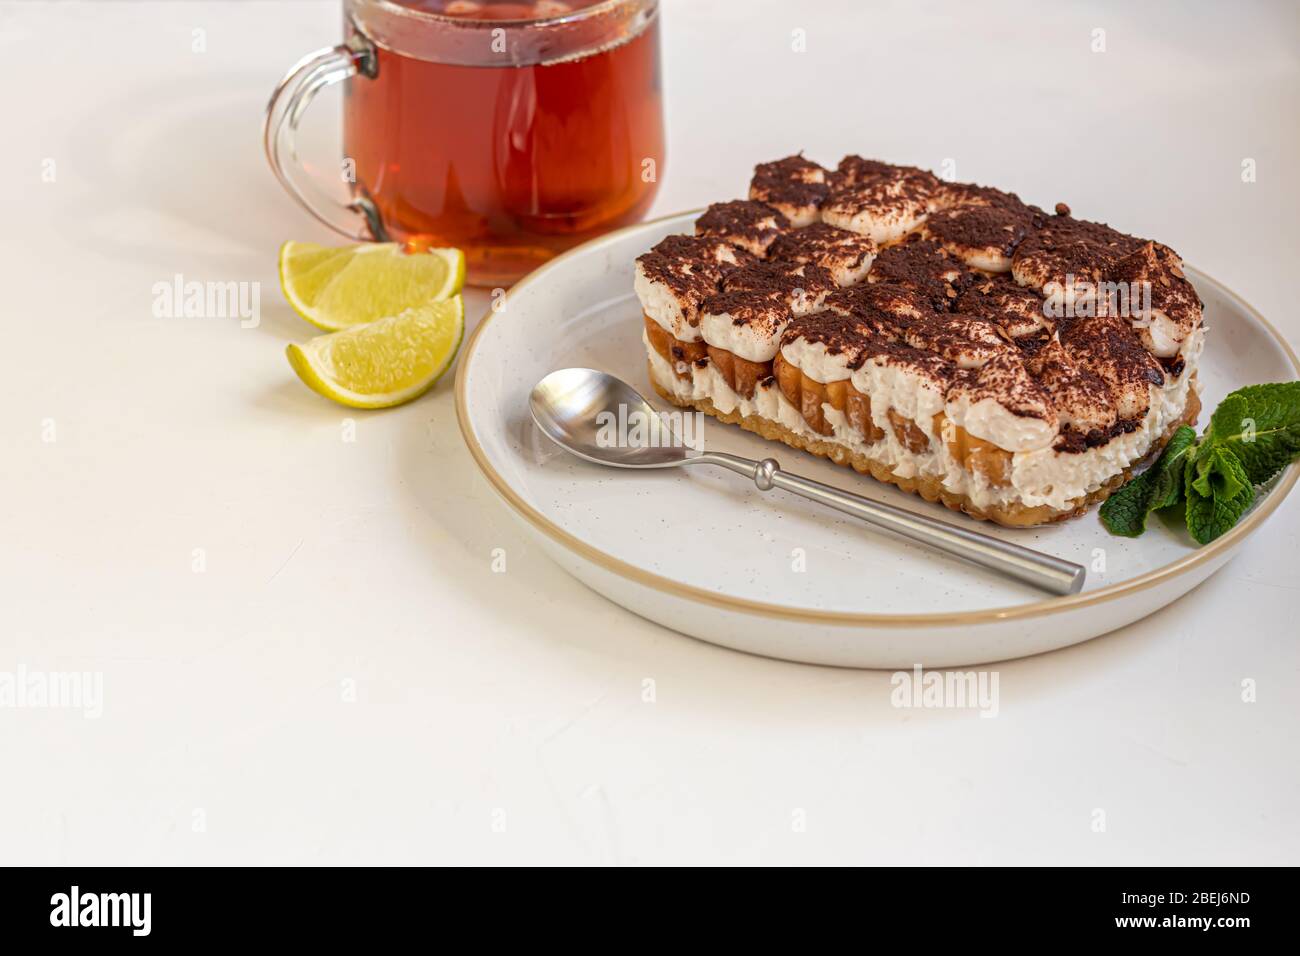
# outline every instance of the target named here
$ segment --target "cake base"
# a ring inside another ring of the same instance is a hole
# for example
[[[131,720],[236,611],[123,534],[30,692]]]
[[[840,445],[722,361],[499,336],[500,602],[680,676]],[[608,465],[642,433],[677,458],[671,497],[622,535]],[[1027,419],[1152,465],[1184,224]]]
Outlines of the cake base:
[[[969,497],[946,489],[938,476],[899,477],[884,463],[838,444],[801,435],[776,422],[754,415],[719,411],[710,399],[680,400],[656,381],[652,367],[647,363],[651,383],[659,397],[677,406],[690,408],[763,437],[832,461],[896,486],[904,491],[917,494],[927,501],[936,502],[980,520],[988,520],[1007,527],[1027,527],[1064,520],[1081,515],[1092,505],[1102,502],[1123,485],[1144,463],[1157,457],[1177,429],[1184,425],[1194,425],[1199,415],[1201,404],[1193,380],[1183,414],[1169,425],[1145,456],[1105,482],[1100,488],[1069,502],[1064,509],[1054,509],[1048,506],[1029,507],[1015,503],[979,507]]]

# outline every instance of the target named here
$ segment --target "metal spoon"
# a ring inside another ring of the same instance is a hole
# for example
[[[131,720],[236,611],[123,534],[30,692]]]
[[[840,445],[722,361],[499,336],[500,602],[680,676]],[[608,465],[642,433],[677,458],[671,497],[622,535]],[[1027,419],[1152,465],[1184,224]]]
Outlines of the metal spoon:
[[[571,368],[551,372],[536,385],[530,395],[530,412],[539,429],[564,449],[586,460],[613,467],[646,469],[698,464],[716,465],[750,478],[761,491],[778,487],[907,538],[1061,596],[1080,592],[1087,572],[1083,566],[942,521],[871,500],[782,470],[774,459],[754,460],[718,452],[696,452],[684,445],[669,425],[632,386],[611,375],[591,369]],[[631,446],[618,428],[634,422],[638,442]],[[611,440],[611,431],[618,433],[618,440]]]

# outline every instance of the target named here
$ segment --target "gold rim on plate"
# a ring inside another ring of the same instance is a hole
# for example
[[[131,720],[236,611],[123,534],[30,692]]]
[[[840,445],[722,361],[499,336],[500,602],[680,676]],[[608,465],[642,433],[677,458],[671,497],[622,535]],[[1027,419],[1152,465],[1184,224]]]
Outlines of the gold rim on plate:
[[[476,464],[505,502],[533,526],[560,545],[605,570],[652,589],[734,612],[818,624],[864,627],[914,627],[964,625],[1038,617],[1099,604],[1155,586],[1214,559],[1261,525],[1285,498],[1300,477],[1300,464],[1290,465],[1262,503],[1228,533],[1172,563],[1129,580],[1089,592],[1006,607],[967,611],[914,614],[879,614],[790,607],[730,596],[685,584],[648,571],[614,557],[572,535],[527,503],[492,465],[470,425],[466,389],[468,371],[481,334],[517,292],[543,278],[563,262],[614,241],[631,232],[699,214],[701,210],[691,210],[624,227],[569,250],[521,279],[488,310],[463,348],[455,380],[455,406],[462,435]],[[1208,283],[1227,296],[1270,334],[1290,361],[1296,377],[1300,379],[1300,359],[1280,332],[1237,293],[1199,270],[1191,269],[1200,281]]]

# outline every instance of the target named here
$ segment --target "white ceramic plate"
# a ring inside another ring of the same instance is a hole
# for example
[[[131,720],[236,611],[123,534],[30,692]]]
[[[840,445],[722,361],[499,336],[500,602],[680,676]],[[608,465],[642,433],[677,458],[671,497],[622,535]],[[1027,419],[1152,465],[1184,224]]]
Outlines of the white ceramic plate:
[[[1095,509],[1082,518],[1039,529],[1009,530],[978,522],[979,530],[1077,561],[1091,569],[1081,595],[1046,600],[1040,593],[879,532],[780,492],[762,493],[739,476],[711,469],[638,473],[607,469],[570,457],[538,433],[528,417],[527,398],[532,385],[555,368],[584,365],[617,374],[664,408],[648,383],[639,305],[632,292],[633,260],[667,234],[691,230],[694,212],[626,228],[576,248],[518,283],[478,327],[461,356],[455,395],[462,432],[475,461],[530,534],[569,572],[609,599],[674,630],[736,649],[803,662],[865,667],[955,666],[1013,658],[1074,644],[1131,623],[1180,597],[1224,564],[1277,507],[1298,478],[1296,465],[1287,470],[1235,529],[1199,550],[1185,534],[1154,519],[1146,535],[1136,539],[1113,538],[1099,524]],[[1300,362],[1278,333],[1245,302],[1213,280],[1193,270],[1190,275],[1205,303],[1209,337],[1200,372],[1205,406],[1201,424],[1225,393],[1246,383],[1296,379]],[[975,525],[970,519],[824,461],[709,419],[703,436],[707,447],[755,458],[776,457],[784,468],[885,501]]]

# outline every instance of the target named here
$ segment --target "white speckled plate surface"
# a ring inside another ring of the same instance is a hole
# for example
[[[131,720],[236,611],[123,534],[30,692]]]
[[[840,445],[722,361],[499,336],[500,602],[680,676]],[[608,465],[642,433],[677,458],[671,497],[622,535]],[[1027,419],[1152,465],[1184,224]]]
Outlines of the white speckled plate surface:
[[[1237,528],[1210,546],[1198,550],[1184,532],[1156,521],[1138,540],[1111,537],[1095,514],[1041,529],[1009,530],[978,522],[979,529],[1082,563],[1091,570],[1082,595],[1054,599],[778,492],[762,493],[739,476],[707,469],[640,474],[611,470],[570,457],[537,433],[528,416],[527,397],[533,384],[556,367],[587,366],[618,374],[663,408],[647,379],[640,308],[632,292],[633,259],[667,234],[690,230],[693,212],[614,232],[573,251],[521,281],[480,325],[462,353],[457,379],[457,406],[464,438],[481,469],[528,529],[569,571],[611,599],[679,631],[736,648],[800,661],[874,667],[958,665],[1014,657],[1075,643],[1120,627],[1174,600],[1218,568],[1255,532],[1296,482],[1295,465],[1273,484]],[[1206,304],[1207,345],[1200,371],[1205,405],[1201,425],[1224,394],[1246,383],[1293,379],[1300,372],[1294,352],[1260,316],[1223,286],[1194,270],[1188,273]],[[707,448],[758,458],[775,456],[784,468],[885,501],[965,523],[972,520],[824,461],[709,419],[703,433]]]

